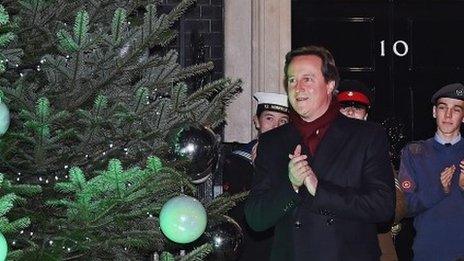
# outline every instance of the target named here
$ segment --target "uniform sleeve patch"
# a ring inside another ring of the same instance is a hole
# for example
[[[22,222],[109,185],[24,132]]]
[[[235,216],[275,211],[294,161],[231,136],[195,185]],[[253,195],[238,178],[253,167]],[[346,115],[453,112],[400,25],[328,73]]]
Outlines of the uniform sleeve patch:
[[[414,188],[414,183],[412,181],[408,180],[405,180],[401,182],[401,189],[405,192],[412,192]]]

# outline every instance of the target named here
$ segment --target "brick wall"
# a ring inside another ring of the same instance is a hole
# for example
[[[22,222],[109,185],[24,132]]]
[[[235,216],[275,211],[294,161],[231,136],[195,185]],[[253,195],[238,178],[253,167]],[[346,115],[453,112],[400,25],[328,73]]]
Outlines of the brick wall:
[[[214,70],[206,77],[213,80],[224,77],[224,40],[223,17],[223,0],[198,0],[195,4],[189,8],[187,12],[176,25],[179,35],[175,43],[170,46],[177,49],[179,53],[179,60],[180,64],[186,66],[205,61],[212,61],[214,64]],[[180,0],[162,0],[159,6],[160,12],[167,13],[180,2]]]

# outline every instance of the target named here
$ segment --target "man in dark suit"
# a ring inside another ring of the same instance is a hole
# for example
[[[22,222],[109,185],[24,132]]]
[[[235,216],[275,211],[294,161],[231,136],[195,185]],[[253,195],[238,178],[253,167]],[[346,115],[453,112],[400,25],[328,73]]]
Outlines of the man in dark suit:
[[[379,260],[380,252],[378,245],[376,223],[389,221],[394,216],[395,194],[393,175],[388,152],[387,136],[378,124],[346,118],[339,111],[339,105],[332,96],[339,80],[338,72],[333,58],[329,51],[322,47],[310,46],[293,50],[286,55],[285,71],[285,85],[291,106],[290,115],[290,123],[261,135],[255,162],[255,180],[245,207],[246,220],[254,230],[264,230],[275,225],[275,234],[271,256],[271,260]]]

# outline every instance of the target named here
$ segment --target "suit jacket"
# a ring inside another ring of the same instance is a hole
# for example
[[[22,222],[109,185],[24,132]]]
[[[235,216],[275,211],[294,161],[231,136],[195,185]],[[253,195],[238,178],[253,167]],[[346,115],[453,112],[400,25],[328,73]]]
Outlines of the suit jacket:
[[[252,183],[253,172],[252,157],[252,148],[256,143],[256,139],[234,151],[228,155],[224,162],[222,177],[223,181],[223,191],[232,194],[234,194],[250,190]],[[265,231],[260,231],[258,232],[251,229],[245,221],[244,206],[244,201],[241,201],[227,213],[228,215],[238,222],[243,232],[242,246],[240,252],[238,255],[237,261],[244,261],[269,260],[270,252],[272,241],[273,229],[271,228]]]
[[[270,260],[378,260],[380,255],[377,237],[377,228],[376,223],[387,222],[393,219],[395,206],[395,195],[394,180],[388,152],[387,136],[382,128],[374,123],[351,119],[340,115],[330,126],[313,156],[307,158],[318,178],[318,186],[315,196],[310,195],[305,186],[301,186],[298,193],[294,191],[288,177],[288,168],[289,156],[298,144],[302,145],[304,154],[310,156],[308,148],[301,143],[301,136],[293,125],[287,124],[263,134],[260,138],[255,166],[255,181],[245,206],[245,213],[247,221],[252,228],[259,231],[275,226],[275,236]]]

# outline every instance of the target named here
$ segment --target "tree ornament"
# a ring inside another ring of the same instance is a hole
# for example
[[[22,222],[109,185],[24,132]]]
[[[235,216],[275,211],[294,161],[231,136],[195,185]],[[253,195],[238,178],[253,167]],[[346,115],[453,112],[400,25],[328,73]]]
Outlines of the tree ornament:
[[[2,102],[0,102],[0,135],[1,135],[5,134],[10,124],[10,115],[8,107]]]
[[[201,203],[196,199],[192,197],[184,195],[180,195],[169,200],[162,207],[160,214],[160,226],[163,233],[171,240],[177,243],[183,243],[181,244],[189,243],[199,238],[206,228],[207,218],[205,209]]]
[[[187,162],[187,174],[191,179],[193,183],[203,183],[211,175],[212,171],[215,166],[217,161],[218,147],[216,136],[212,130],[201,125],[186,123],[175,128],[168,134],[168,138],[172,154],[176,160],[182,160]]]
[[[2,261],[6,260],[7,253],[8,251],[8,247],[7,242],[5,238],[1,232],[0,234],[0,261]]]
[[[224,216],[225,220],[208,228],[204,235],[207,241],[212,245],[213,249],[212,253],[208,256],[208,260],[227,261],[237,260],[237,258],[239,255],[242,247],[243,237],[243,233],[242,229],[238,223],[234,220],[228,216]]]

